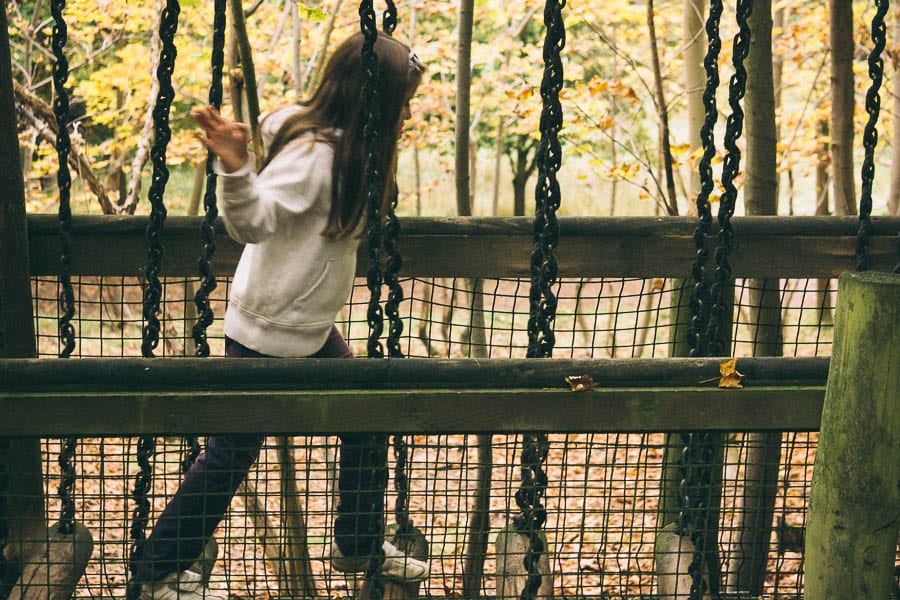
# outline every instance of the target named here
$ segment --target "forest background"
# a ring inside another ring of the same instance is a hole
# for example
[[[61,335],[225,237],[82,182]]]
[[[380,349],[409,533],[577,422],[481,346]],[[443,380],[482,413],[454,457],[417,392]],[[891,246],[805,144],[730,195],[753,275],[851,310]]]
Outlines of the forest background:
[[[564,67],[561,188],[563,215],[619,215],[690,214],[694,212],[703,107],[700,99],[706,79],[702,63],[708,45],[703,25],[708,8],[702,0],[609,0],[605,2],[571,2],[563,11],[567,32]],[[397,36],[410,43],[428,69],[403,138],[400,160],[401,215],[529,215],[538,140],[543,37],[542,4],[531,0],[423,1],[400,2]],[[864,123],[873,6],[861,1],[756,1],[751,18],[754,49],[748,61],[748,129],[739,145],[755,144],[755,160],[764,154],[773,178],[763,210],[744,208],[744,176],[739,176],[737,214],[853,214],[857,208]],[[129,214],[146,212],[156,64],[159,56],[157,30],[162,1],[70,0],[66,5],[72,122],[73,211],[87,213]],[[289,0],[255,0],[242,5],[261,112],[305,96],[316,81],[329,50],[359,27],[358,6],[341,0],[302,3]],[[56,210],[51,31],[50,0],[8,1],[16,101],[29,212],[52,212]],[[173,174],[166,193],[170,214],[196,214],[201,195],[204,152],[192,135],[191,109],[206,102],[210,78],[212,2],[184,0],[179,21],[168,163]],[[900,151],[898,49],[888,41],[872,214],[899,214],[900,178],[894,153]],[[247,92],[249,57],[240,55],[240,37],[228,23],[225,113],[251,121]],[[722,16],[715,173],[719,173],[736,23],[732,4]],[[753,122],[760,112],[774,114],[774,137]],[[895,13],[888,18],[896,32],[900,21]]]

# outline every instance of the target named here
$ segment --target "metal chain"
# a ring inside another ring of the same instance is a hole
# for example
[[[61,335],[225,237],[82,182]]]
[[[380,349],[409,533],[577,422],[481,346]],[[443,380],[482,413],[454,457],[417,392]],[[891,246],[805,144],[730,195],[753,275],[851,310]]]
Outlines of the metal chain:
[[[54,21],[51,44],[55,61],[52,68],[52,76],[55,96],[53,109],[57,122],[56,150],[58,159],[57,179],[59,194],[59,215],[61,250],[59,277],[61,289],[59,296],[61,315],[58,322],[58,332],[61,349],[58,357],[65,358],[70,356],[75,347],[75,331],[71,321],[75,314],[75,300],[73,287],[71,281],[71,255],[72,251],[71,230],[72,214],[70,204],[71,178],[68,162],[71,148],[71,143],[68,129],[70,112],[69,96],[65,87],[69,74],[69,64],[64,52],[67,39],[67,26],[63,16],[66,0],[52,0],[51,5],[51,13]]]
[[[364,450],[366,464],[370,466],[372,479],[366,489],[371,490],[371,499],[370,514],[374,518],[370,518],[367,533],[372,541],[372,547],[369,553],[373,558],[366,572],[366,577],[372,587],[370,596],[371,600],[381,600],[384,595],[384,584],[381,573],[385,558],[382,546],[385,530],[383,517],[385,508],[384,500],[387,484],[388,473],[387,468],[387,440],[384,436],[373,434],[366,440]]]
[[[194,436],[188,436],[184,438],[186,446],[183,458],[181,464],[181,470],[182,474],[186,474],[189,469],[199,455],[202,449],[199,443],[198,437]]]
[[[737,193],[734,181],[739,172],[741,154],[736,142],[742,134],[744,114],[740,103],[746,91],[746,70],[743,63],[749,53],[750,33],[748,21],[752,8],[752,0],[738,0],[736,10],[738,29],[733,46],[733,63],[736,70],[729,83],[729,104],[731,111],[726,123],[724,145],[726,152],[723,166],[722,183],[724,191],[720,198],[718,217],[720,232],[715,254],[716,269],[707,304],[712,303],[708,315],[704,309],[705,281],[702,265],[706,259],[704,239],[712,216],[705,214],[709,209],[708,192],[701,191],[697,204],[700,223],[695,234],[695,242],[698,252],[693,271],[696,289],[691,301],[695,312],[689,335],[693,356],[722,356],[728,354],[725,342],[727,317],[733,306],[729,298],[732,274],[728,260],[733,246],[733,232],[730,220],[735,208]],[[695,432],[682,434],[683,447],[681,465],[679,530],[682,535],[689,535],[694,545],[694,551],[688,571],[691,577],[690,600],[702,600],[708,586],[703,576],[709,513],[707,496],[711,483],[711,465],[714,449],[712,433]],[[707,28],[709,38],[708,61],[713,53],[717,56],[720,45],[717,34],[721,5],[711,5]],[[704,141],[704,155],[711,157],[712,129],[706,127],[711,118],[708,112],[702,135],[709,135]],[[707,94],[711,88],[711,64],[705,60],[708,80],[703,100],[709,111]],[[707,163],[701,166],[702,183],[709,186],[712,176]],[[718,75],[714,74],[714,82],[718,85]],[[705,318],[705,341],[702,333]]]
[[[882,83],[884,71],[884,63],[881,56],[886,44],[886,28],[885,19],[889,6],[889,0],[875,0],[876,12],[872,20],[872,34],[873,47],[868,58],[868,68],[871,84],[866,94],[865,107],[868,118],[863,135],[864,158],[861,171],[862,182],[859,212],[859,221],[857,237],[856,266],[857,271],[868,270],[868,246],[871,220],[872,200],[872,190],[875,170],[874,161],[874,153],[878,138],[877,124],[879,116],[881,103],[879,92]]]
[[[678,527],[680,535],[688,535],[691,539],[694,550],[688,569],[691,580],[689,600],[702,600],[706,591],[707,584],[703,576],[703,566],[705,561],[709,514],[707,503],[708,493],[711,483],[711,467],[714,449],[712,434],[707,432],[682,433],[683,446],[680,464],[682,478],[679,485],[679,516]]]
[[[370,300],[367,312],[367,320],[369,327],[367,349],[369,358],[382,358],[384,353],[380,338],[383,331],[383,311],[380,303],[382,280],[380,260],[381,230],[381,207],[384,185],[383,174],[378,171],[381,137],[381,115],[378,91],[378,61],[374,48],[377,37],[377,28],[372,0],[362,0],[359,10],[361,30],[364,36],[364,40],[361,53],[366,79],[363,87],[362,100],[365,122],[363,135],[367,157],[365,171],[365,185],[367,204],[367,226],[368,257],[367,286],[370,293]]]
[[[164,250],[161,239],[163,227],[167,213],[163,197],[169,174],[166,164],[166,149],[171,136],[169,124],[169,112],[174,95],[171,79],[177,52],[174,42],[180,8],[177,0],[168,0],[162,12],[159,31],[161,46],[157,75],[159,89],[153,113],[154,133],[154,142],[151,149],[152,173],[148,196],[151,206],[151,211],[146,234],[149,246],[145,271],[146,282],[143,298],[143,310],[144,324],[142,340],[142,356],[151,357],[159,342],[160,324],[158,316],[162,294],[162,287],[159,277]]]
[[[396,493],[395,510],[395,518],[397,526],[397,534],[407,534],[412,528],[412,522],[409,515],[409,496],[407,471],[408,457],[408,447],[402,435],[393,435],[393,449],[395,461],[394,478],[394,488]]]
[[[730,219],[734,211],[737,192],[733,182],[739,171],[740,153],[736,143],[743,129],[743,112],[740,105],[746,86],[746,72],[742,64],[749,50],[750,33],[747,20],[752,6],[750,0],[738,0],[737,11],[738,32],[734,41],[734,57],[735,73],[729,84],[729,103],[732,113],[727,120],[724,145],[726,150],[722,181],[725,190],[720,199],[718,219],[721,229],[715,255],[717,267],[711,289],[707,281],[705,266],[710,255],[705,241],[713,221],[709,199],[714,186],[711,162],[715,155],[714,129],[717,121],[716,92],[720,83],[717,64],[721,45],[719,29],[723,6],[721,0],[711,0],[705,27],[709,44],[704,62],[707,79],[703,96],[705,119],[699,134],[704,151],[699,165],[701,185],[696,201],[698,222],[693,235],[696,253],[691,273],[695,283],[690,302],[692,319],[687,331],[691,357],[720,355],[724,353],[724,318],[731,307],[728,297],[732,272],[727,261],[732,248],[733,236]],[[689,536],[695,548],[687,571],[691,579],[689,600],[703,600],[707,587],[704,572],[709,514],[707,498],[712,479],[711,463],[714,450],[712,434],[705,432],[685,432],[681,437],[683,445],[680,466],[678,532],[683,536]]]
[[[400,339],[404,327],[399,311],[399,306],[405,297],[398,276],[403,264],[402,255],[397,245],[400,231],[400,224],[395,212],[397,204],[397,192],[395,188],[391,201],[383,230],[383,243],[387,261],[383,274],[384,281],[388,289],[388,296],[383,309],[388,319],[388,327],[387,348],[390,358],[400,358],[404,356],[400,346]]]
[[[512,519],[516,530],[528,537],[529,544],[524,559],[524,565],[528,574],[525,585],[520,594],[520,600],[533,600],[541,587],[542,581],[539,562],[545,548],[540,532],[546,520],[546,510],[542,503],[542,499],[547,487],[548,479],[543,467],[546,462],[549,449],[549,441],[545,433],[523,434],[523,444],[521,456],[521,484],[515,495],[515,501],[521,513]]]
[[[382,23],[383,31],[388,35],[392,35],[396,28],[398,22],[396,5],[393,0],[387,0],[386,5],[386,9],[383,14],[383,19]]]
[[[747,74],[744,65],[750,46],[750,31],[748,20],[752,10],[752,0],[737,0],[736,17],[738,28],[733,45],[733,62],[735,70],[729,85],[729,105],[732,111],[727,120],[724,141],[726,153],[723,161],[722,184],[724,191],[720,197],[718,216],[720,231],[715,255],[716,269],[710,293],[713,302],[707,326],[707,356],[726,356],[731,353],[725,342],[726,337],[725,326],[729,323],[733,302],[731,297],[732,271],[728,260],[733,246],[733,231],[730,220],[736,204],[737,192],[734,182],[739,172],[741,152],[736,142],[742,134],[744,114],[740,102],[745,95]]]
[[[135,571],[143,549],[143,544],[146,538],[145,531],[148,521],[150,506],[148,495],[152,482],[152,460],[155,450],[155,437],[139,437],[137,449],[137,460],[139,467],[131,497],[135,503],[130,530],[132,542],[129,555],[129,563],[131,576],[127,590],[127,600],[139,600],[142,585]]]
[[[210,295],[218,286],[211,264],[216,249],[215,238],[215,221],[218,216],[216,198],[217,178],[213,167],[215,160],[215,154],[208,151],[206,162],[206,188],[203,200],[205,215],[201,228],[203,248],[198,264],[200,279],[200,284],[194,297],[198,318],[192,330],[192,334],[195,344],[195,356],[208,357],[210,352],[207,336],[207,329],[214,319],[214,314],[211,308]],[[223,73],[227,0],[214,0],[214,11],[211,62],[211,81],[209,93],[209,104],[217,109],[221,106],[223,93]]]
[[[555,344],[554,324],[557,304],[557,298],[553,290],[557,278],[558,268],[555,252],[559,236],[559,227],[556,213],[561,203],[560,187],[556,176],[561,166],[561,148],[558,137],[563,121],[562,107],[559,98],[564,83],[561,53],[567,40],[562,13],[566,0],[546,0],[544,10],[545,36],[543,50],[544,68],[541,85],[542,110],[540,120],[540,139],[536,159],[538,171],[535,198],[534,240],[531,259],[530,315],[528,323],[529,344],[527,354],[528,358],[550,358]],[[549,449],[548,437],[543,433],[523,434],[521,458],[521,483],[514,497],[520,512],[512,521],[517,530],[528,537],[528,548],[523,560],[527,578],[520,595],[521,600],[533,600],[541,587],[540,559],[546,549],[540,532],[546,520],[546,511],[541,501],[547,486],[547,478],[544,467]]]
[[[60,480],[57,490],[57,496],[60,500],[60,519],[58,531],[62,534],[67,535],[74,533],[75,502],[73,497],[76,480],[76,473],[73,463],[78,441],[77,437],[69,437],[62,442],[57,461],[60,471]]]
[[[75,300],[71,277],[71,256],[72,250],[71,229],[72,215],[70,202],[71,180],[68,163],[71,147],[71,142],[68,131],[70,112],[69,97],[65,85],[67,81],[69,65],[64,50],[67,40],[67,27],[63,14],[66,0],[52,0],[51,11],[54,22],[51,45],[55,59],[52,71],[55,98],[53,106],[57,124],[56,148],[58,159],[59,216],[61,248],[59,279],[61,290],[59,297],[61,313],[58,324],[60,344],[59,358],[70,358],[76,344],[76,335],[72,320],[75,314]],[[60,502],[60,516],[59,533],[66,535],[71,534],[74,530],[75,505],[73,495],[76,478],[73,461],[78,439],[71,436],[63,442],[57,460],[60,470],[60,479],[57,491]]]
[[[370,300],[367,312],[369,331],[367,350],[369,358],[384,358],[384,352],[380,339],[383,329],[383,314],[380,302],[382,279],[380,260],[380,247],[382,242],[381,207],[384,190],[384,174],[379,172],[379,164],[381,141],[381,115],[378,91],[378,59],[375,53],[375,45],[378,35],[375,13],[372,0],[362,0],[359,7],[360,26],[364,39],[361,51],[362,64],[366,77],[362,93],[362,109],[365,122],[363,134],[366,154],[365,179],[365,189],[367,204],[367,239],[368,259],[367,284],[370,294]],[[386,445],[377,443],[373,437],[365,451],[372,470],[373,482],[371,516],[368,533],[374,542],[370,552],[373,558],[366,572],[366,577],[372,587],[370,597],[374,600],[381,600],[384,595],[384,583],[381,576],[381,569],[385,558],[381,542],[384,537],[384,494],[387,482]]]
[[[544,15],[546,31],[543,51],[544,69],[541,86],[542,110],[540,120],[541,139],[537,151],[536,162],[538,170],[535,198],[534,243],[531,260],[530,316],[528,324],[529,344],[527,357],[547,358],[551,356],[555,340],[553,328],[557,303],[557,298],[552,288],[556,282],[558,268],[555,252],[559,235],[559,227],[556,214],[561,200],[560,188],[556,175],[561,165],[561,148],[558,135],[562,127],[563,118],[559,95],[564,83],[561,52],[565,45],[565,28],[562,16],[565,0],[546,0]]]
[[[703,62],[706,73],[706,83],[702,98],[705,112],[705,118],[700,130],[700,137],[703,149],[703,154],[699,162],[700,188],[696,201],[698,220],[693,236],[696,252],[692,273],[695,282],[690,300],[692,318],[687,330],[687,337],[692,357],[705,356],[705,332],[707,325],[709,294],[709,287],[706,279],[705,266],[710,256],[706,241],[712,222],[712,216],[709,197],[714,187],[714,182],[711,164],[716,152],[714,132],[718,117],[716,93],[720,83],[718,68],[718,59],[721,46],[719,28],[723,7],[722,0],[711,0],[709,13],[705,26],[709,45]]]
[[[169,112],[174,96],[174,91],[171,81],[177,53],[174,37],[177,30],[180,7],[177,0],[168,0],[161,14],[159,29],[161,48],[157,73],[159,89],[153,113],[154,131],[154,143],[151,149],[151,159],[153,168],[148,196],[151,206],[150,220],[147,228],[148,250],[147,264],[145,273],[147,284],[144,290],[143,311],[145,323],[142,339],[142,355],[146,358],[154,357],[153,351],[159,343],[160,323],[158,317],[162,293],[162,288],[159,277],[164,250],[161,240],[162,231],[167,212],[164,201],[164,194],[169,175],[166,165],[166,149],[171,136],[169,124]],[[137,459],[139,467],[131,497],[135,503],[130,531],[132,542],[130,553],[130,566],[131,578],[127,591],[127,600],[137,600],[140,594],[140,583],[137,579],[135,569],[143,549],[150,505],[147,495],[152,483],[152,459],[155,448],[155,437],[145,436],[138,439]]]

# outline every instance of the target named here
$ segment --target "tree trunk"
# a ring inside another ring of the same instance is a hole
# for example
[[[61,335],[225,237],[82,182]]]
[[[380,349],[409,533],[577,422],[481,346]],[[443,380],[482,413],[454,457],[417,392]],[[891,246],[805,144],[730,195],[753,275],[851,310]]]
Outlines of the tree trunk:
[[[702,99],[706,78],[703,63],[706,51],[706,36],[704,32],[704,18],[708,4],[707,0],[683,0],[682,13],[682,36],[685,44],[684,57],[684,82],[686,93],[688,129],[688,143],[693,151],[701,146],[700,131],[705,119],[705,112]],[[698,169],[691,169],[689,193],[692,200],[700,188],[700,177]]]
[[[513,179],[514,209],[514,216],[525,216],[526,210],[527,184],[536,167],[534,156],[537,145],[537,141],[524,135],[517,135],[515,146],[510,155]]]
[[[308,546],[307,526],[304,507],[300,504],[300,496],[296,483],[297,478],[293,451],[293,439],[287,436],[278,436],[278,450],[280,470],[280,494],[282,505],[281,544],[287,570],[286,576],[287,588],[282,588],[290,597],[305,598],[316,598],[315,578],[312,572]]]
[[[159,89],[157,70],[160,52],[159,21],[162,9],[161,0],[157,0],[155,13],[156,17],[152,28],[150,46],[151,87],[148,93],[148,105],[144,116],[144,120],[131,167],[125,196],[119,198],[117,210],[120,214],[134,214],[140,200],[143,169],[149,157],[151,141],[153,134],[153,114]]]
[[[461,216],[472,216],[472,203],[469,193],[469,151],[471,72],[471,51],[474,10],[474,0],[460,0],[459,12],[457,56],[455,146],[456,190],[457,213]]]
[[[480,596],[490,528],[490,505],[492,474],[492,435],[479,433],[476,437],[477,450],[476,483],[473,493],[472,507],[466,537],[466,550],[463,567],[463,596],[470,600],[475,600]],[[472,291],[471,318],[468,337],[470,343],[465,346],[466,355],[472,358],[485,359],[489,358],[485,322],[483,298],[483,279],[467,280]]]
[[[677,197],[675,189],[669,127],[668,110],[664,92],[655,30],[654,7],[654,0],[648,0],[646,9],[649,38],[654,79],[654,93],[659,123],[660,150],[664,173],[666,194],[664,195],[662,203],[666,209],[668,216],[674,216],[678,215]]]
[[[691,148],[700,148],[700,129],[706,117],[702,100],[706,79],[703,62],[706,51],[704,28],[704,16],[707,10],[707,0],[684,0],[682,8],[682,36],[685,43],[684,81],[687,92],[688,138]],[[679,434],[667,434],[660,494],[657,536],[664,535],[664,527],[677,522],[679,509],[678,494],[681,477],[679,465],[682,450]],[[690,355],[690,348],[686,333],[692,317],[688,304],[695,283],[689,279],[676,279],[671,281],[671,298],[669,308],[670,320],[673,326],[669,344],[669,357],[686,357]],[[692,172],[689,191],[692,202],[700,188],[699,172],[695,168]]]
[[[336,16],[340,9],[343,0],[335,0],[324,28],[324,32],[322,42],[318,52],[314,66],[312,68],[312,74],[308,73],[306,78],[309,85],[310,89],[314,89],[318,85],[325,62],[331,36],[334,30]],[[415,7],[410,5],[410,44],[414,42],[415,22]]]
[[[852,0],[831,0],[830,30],[831,48],[831,85],[832,107],[831,121],[832,135],[832,154],[835,212],[839,215],[856,215],[855,178],[853,166],[854,112],[853,37],[853,15]]]
[[[818,153],[816,169],[816,197],[815,216],[825,216],[831,214],[829,210],[829,191],[828,168],[829,149],[827,141],[825,141],[824,146]],[[816,321],[820,323],[833,323],[831,292],[831,279],[817,279],[814,297],[814,309],[816,316]],[[818,125],[818,134],[824,141],[828,136],[828,121],[822,118]]]
[[[294,2],[291,2],[291,21],[292,25],[291,48],[292,70],[295,94],[298,99],[303,97],[303,75],[301,65],[300,51],[301,43],[301,25],[298,5]]]
[[[893,111],[892,158],[890,174],[890,188],[888,196],[888,215],[900,215],[900,61],[894,56],[891,61],[893,68],[892,90],[893,94]],[[895,6],[893,13],[894,20],[893,27],[894,39],[900,39],[900,7]]]
[[[247,110],[247,118],[251,131],[251,145],[256,157],[256,167],[260,168],[265,158],[259,129],[259,118],[260,112],[257,86],[251,45],[247,33],[242,4],[241,0],[230,0],[232,24],[232,28],[240,60],[243,88],[246,92]]]
[[[503,144],[503,138],[505,131],[505,120],[503,115],[499,115],[496,136],[494,164],[492,200],[491,207],[492,207],[491,216],[499,216],[499,202]]]
[[[776,215],[778,202],[777,165],[777,139],[772,44],[772,0],[756,0],[750,20],[751,37],[747,68],[747,87],[745,100],[747,152],[744,189],[745,208],[748,215]],[[730,592],[747,592],[758,597],[763,590],[778,479],[781,445],[781,432],[745,433],[743,440],[746,447],[744,477],[741,488],[735,547],[729,558],[727,587]],[[754,356],[781,356],[782,352],[780,281],[776,279],[750,279],[748,283]]]

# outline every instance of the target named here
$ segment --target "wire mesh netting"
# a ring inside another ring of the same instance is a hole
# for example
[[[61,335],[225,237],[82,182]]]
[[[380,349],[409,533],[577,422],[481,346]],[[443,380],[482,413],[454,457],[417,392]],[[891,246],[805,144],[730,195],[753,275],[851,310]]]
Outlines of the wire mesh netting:
[[[678,435],[601,432],[590,434],[550,434],[546,492],[548,559],[544,581],[557,597],[660,598],[660,580],[685,571],[690,557],[668,525],[678,519],[672,498],[680,475],[672,469]],[[217,546],[194,569],[209,574],[209,588],[234,598],[365,596],[362,574],[337,573],[330,563],[338,488],[338,437],[298,435],[268,438],[214,538]],[[429,596],[466,597],[478,595],[518,597],[524,575],[521,558],[526,548],[509,524],[518,511],[514,497],[521,479],[521,437],[500,432],[492,435],[407,435],[408,461],[402,474],[390,460],[391,481],[405,474],[409,489],[409,517],[427,538],[431,574],[419,592]],[[758,586],[762,598],[802,597],[802,542],[817,435],[803,432],[771,433],[725,432],[718,434],[712,469],[722,477],[710,490],[709,504],[717,507],[714,549],[707,550],[713,589],[736,599],[735,589]],[[405,279],[403,349],[407,356],[521,358],[527,349],[528,281],[514,280]],[[564,279],[558,286],[556,357],[665,357],[688,300],[676,301],[678,282],[659,279]],[[80,440],[76,456],[76,520],[93,532],[94,550],[75,597],[125,596],[132,542],[132,492],[139,469],[136,438],[94,438]],[[784,280],[774,295],[769,281],[737,281],[732,332],[735,357],[775,349],[787,356],[830,355],[834,281]],[[141,344],[141,280],[121,277],[76,278],[78,346],[73,356],[139,356]],[[161,356],[191,355],[195,280],[164,279]],[[149,495],[151,527],[181,482],[188,445],[183,438],[158,437],[151,460],[153,477]],[[33,287],[40,356],[57,355],[57,280],[37,278]],[[364,355],[368,291],[360,280],[337,324],[358,355]],[[44,508],[51,522],[59,513],[59,440],[42,440]],[[229,282],[224,279],[213,297],[217,319],[209,331],[212,355],[224,354],[221,324]],[[54,560],[33,552],[41,546],[18,543],[6,549],[41,570]],[[484,516],[487,547],[483,556],[472,549],[473,529]],[[398,494],[388,485],[388,525]],[[747,549],[762,539],[762,556]],[[20,536],[38,542],[43,531]]]
[[[404,354],[411,357],[457,357],[524,358],[527,348],[527,322],[529,314],[528,280],[515,279],[408,278],[401,281],[406,299],[400,307],[404,328],[401,344]],[[688,295],[679,295],[678,280],[617,278],[613,279],[563,279],[556,288],[559,303],[554,328],[556,335],[554,358],[663,357],[670,355],[669,342],[678,336],[673,333],[689,319]],[[836,280],[737,280],[735,287],[735,305],[733,327],[733,356],[750,356],[763,340],[779,340],[778,353],[787,356],[829,355]],[[81,277],[76,280],[78,346],[72,356],[96,357],[140,356],[142,325],[142,281],[133,277]],[[196,316],[193,300],[197,283],[195,279],[169,278],[164,281],[161,315],[161,341],[157,354],[161,356],[193,355],[191,332]],[[36,279],[34,285],[35,314],[40,356],[56,356],[59,351],[57,328],[59,288],[55,278]],[[363,280],[358,280],[348,304],[338,317],[337,325],[358,356],[364,356],[368,331],[366,316],[369,295]],[[217,318],[209,330],[212,355],[224,355],[221,315],[225,309],[229,280],[223,280],[210,300]],[[766,312],[761,320],[761,305]]]

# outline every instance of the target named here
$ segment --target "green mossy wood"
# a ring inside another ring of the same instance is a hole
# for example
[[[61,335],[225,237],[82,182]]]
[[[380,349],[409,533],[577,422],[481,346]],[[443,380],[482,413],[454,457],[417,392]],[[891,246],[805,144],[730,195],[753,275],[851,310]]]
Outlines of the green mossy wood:
[[[806,540],[805,579],[807,600],[860,599],[882,600],[889,597],[893,586],[895,554],[900,524],[900,276],[883,273],[865,272],[846,274],[840,278],[835,338],[821,426],[821,432],[812,485]]]

